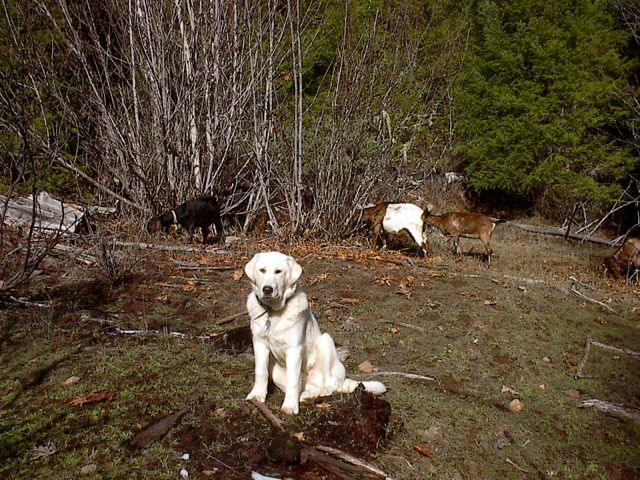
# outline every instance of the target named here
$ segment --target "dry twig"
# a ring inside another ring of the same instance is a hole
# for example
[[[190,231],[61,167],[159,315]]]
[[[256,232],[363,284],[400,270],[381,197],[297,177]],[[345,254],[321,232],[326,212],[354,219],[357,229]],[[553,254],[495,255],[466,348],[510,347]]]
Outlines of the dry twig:
[[[609,306],[604,303],[589,297],[580,292],[576,287],[576,282],[572,282],[570,289],[571,292],[583,299],[587,301],[598,305],[602,307],[608,311],[612,313],[617,313],[613,308]]]
[[[581,361],[578,367],[574,376],[574,378],[578,379],[579,378],[583,378],[583,370],[586,363],[589,355],[592,342],[591,336],[586,339],[585,352]]]
[[[379,372],[374,372],[369,375],[369,377],[385,375],[388,376],[399,376],[411,379],[423,380],[428,381],[433,381],[437,380],[433,377],[414,374],[401,372],[389,371],[383,371]]]
[[[620,348],[605,344],[595,341],[591,341],[592,345],[608,350],[610,350],[619,353],[626,354],[632,356],[636,358],[640,358],[640,353],[629,349],[624,348]]]

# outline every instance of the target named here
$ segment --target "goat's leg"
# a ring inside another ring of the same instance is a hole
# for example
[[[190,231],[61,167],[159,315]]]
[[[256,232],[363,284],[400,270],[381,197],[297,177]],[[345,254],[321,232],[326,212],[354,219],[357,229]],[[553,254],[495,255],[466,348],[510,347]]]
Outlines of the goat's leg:
[[[453,243],[454,241],[455,251],[457,255],[461,255],[461,249],[459,245],[459,236],[457,235],[452,235]]]
[[[225,237],[223,225],[220,217],[219,215],[214,218],[214,223],[216,231],[219,237],[221,243],[225,244]]]
[[[489,264],[491,261],[492,249],[490,243],[490,238],[481,238],[483,244],[487,255],[487,260]]]
[[[422,249],[424,255],[426,256],[427,252],[426,245],[426,240],[422,234],[422,230],[418,230],[418,229],[414,227],[412,228],[408,228],[406,229],[414,241],[418,246],[418,247]]]
[[[428,256],[428,252],[430,247],[428,240],[427,241],[426,236],[423,236],[423,239],[421,247],[422,247],[423,253],[425,257]]]
[[[202,226],[201,229],[203,237],[203,244],[206,245],[207,243],[207,239],[209,234],[209,230],[208,226]]]
[[[374,229],[374,234],[372,248],[374,250],[376,250],[378,246],[378,242],[381,234],[382,229],[382,225],[380,224],[375,224]]]

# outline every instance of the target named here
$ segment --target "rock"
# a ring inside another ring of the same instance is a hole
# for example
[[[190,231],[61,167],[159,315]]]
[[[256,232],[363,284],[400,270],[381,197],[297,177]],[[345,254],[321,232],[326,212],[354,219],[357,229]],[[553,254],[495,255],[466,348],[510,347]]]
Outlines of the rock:
[[[71,376],[64,381],[64,385],[68,385],[66,386],[72,385],[80,381],[80,377],[76,376]]]
[[[97,470],[97,465],[95,464],[90,464],[83,466],[80,471],[80,474],[86,476],[93,475]]]
[[[505,437],[501,437],[500,439],[499,437],[495,444],[495,449],[500,450],[507,447],[511,445],[511,441],[507,438]]]
[[[430,440],[439,439],[443,438],[443,430],[442,426],[435,425],[437,426],[433,426],[426,430],[421,430],[418,432],[421,437],[426,440]]]
[[[517,399],[514,399],[509,402],[508,406],[508,410],[514,413],[519,413],[523,412],[525,408],[524,404],[521,400]]]

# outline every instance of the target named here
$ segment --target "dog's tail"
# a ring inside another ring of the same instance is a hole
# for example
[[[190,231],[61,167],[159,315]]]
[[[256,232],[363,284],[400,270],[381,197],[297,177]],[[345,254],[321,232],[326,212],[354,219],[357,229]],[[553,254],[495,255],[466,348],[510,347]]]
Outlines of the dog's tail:
[[[376,381],[364,381],[360,382],[347,378],[346,378],[343,383],[340,391],[346,393],[352,393],[361,383],[366,391],[375,395],[380,395],[386,392],[387,390],[383,383]]]

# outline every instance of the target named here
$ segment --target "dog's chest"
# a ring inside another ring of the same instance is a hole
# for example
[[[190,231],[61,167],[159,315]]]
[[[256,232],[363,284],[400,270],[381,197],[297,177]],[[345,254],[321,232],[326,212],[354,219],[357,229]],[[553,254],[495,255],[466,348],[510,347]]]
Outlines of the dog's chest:
[[[251,325],[252,334],[264,342],[274,356],[279,362],[283,362],[288,349],[295,346],[302,347],[305,343],[306,319],[301,311],[295,313],[289,312],[285,315],[275,314],[270,312],[252,320]]]

